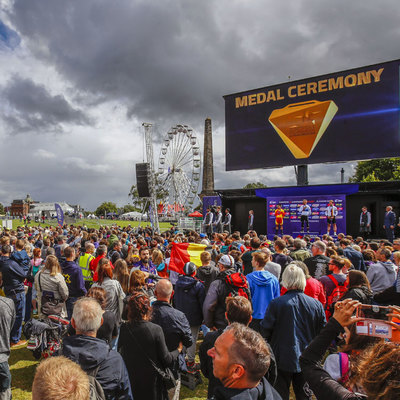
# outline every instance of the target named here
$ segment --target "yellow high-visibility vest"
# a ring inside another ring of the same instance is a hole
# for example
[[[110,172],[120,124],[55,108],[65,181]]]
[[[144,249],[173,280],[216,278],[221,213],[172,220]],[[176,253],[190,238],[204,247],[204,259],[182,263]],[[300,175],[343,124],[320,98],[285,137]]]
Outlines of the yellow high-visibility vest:
[[[93,280],[91,272],[89,266],[90,262],[94,259],[93,255],[89,253],[84,253],[86,254],[81,255],[78,260],[78,264],[81,268],[84,281],[91,281]]]

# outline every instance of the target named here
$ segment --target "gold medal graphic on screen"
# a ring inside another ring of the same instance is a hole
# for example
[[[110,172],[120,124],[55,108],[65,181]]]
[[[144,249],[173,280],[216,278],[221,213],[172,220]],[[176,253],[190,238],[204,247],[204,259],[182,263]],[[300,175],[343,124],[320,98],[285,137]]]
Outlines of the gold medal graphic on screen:
[[[269,121],[294,156],[299,159],[309,157],[329,125],[338,110],[338,108],[333,101],[310,101],[291,104],[283,108],[274,110],[269,117]]]

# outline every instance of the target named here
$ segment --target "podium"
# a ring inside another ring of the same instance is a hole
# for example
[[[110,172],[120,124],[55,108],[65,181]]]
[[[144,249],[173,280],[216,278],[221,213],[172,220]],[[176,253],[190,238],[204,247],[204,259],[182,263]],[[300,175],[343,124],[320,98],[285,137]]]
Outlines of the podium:
[[[292,234],[293,238],[304,237],[304,236],[308,236],[313,239],[316,237],[320,237],[323,235],[319,232],[315,231],[306,232],[300,231],[293,231]]]

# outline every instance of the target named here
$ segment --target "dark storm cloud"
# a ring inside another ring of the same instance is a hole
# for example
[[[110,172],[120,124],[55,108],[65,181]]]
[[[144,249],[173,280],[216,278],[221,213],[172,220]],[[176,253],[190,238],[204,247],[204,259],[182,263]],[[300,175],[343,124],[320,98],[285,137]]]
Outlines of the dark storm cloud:
[[[49,85],[49,90],[31,82],[23,88],[23,78],[5,86],[10,92],[2,95],[8,106],[0,117],[17,131],[23,129],[35,132],[42,129],[55,131],[67,124],[88,124],[86,113],[97,114],[96,125],[111,119],[110,132],[101,131],[98,148],[89,155],[75,151],[86,163],[73,158],[61,168],[42,169],[42,175],[36,181],[23,170],[18,178],[33,186],[58,176],[57,185],[46,186],[41,192],[49,199],[56,197],[94,206],[111,195],[102,191],[103,185],[111,190],[112,200],[118,202],[129,189],[131,164],[119,166],[117,175],[102,171],[97,159],[99,154],[104,158],[119,150],[109,148],[117,131],[143,121],[156,123],[155,136],[158,140],[170,127],[178,123],[189,124],[201,134],[205,117],[213,119],[216,188],[240,187],[250,182],[261,181],[271,186],[295,184],[293,167],[265,170],[225,172],[224,145],[224,94],[280,83],[290,79],[298,79],[398,58],[400,8],[397,0],[386,0],[383,5],[373,0],[338,0],[334,2],[316,0],[254,1],[211,0],[207,1],[173,0],[150,1],[124,0],[113,2],[102,0],[13,0],[7,15],[7,23],[22,38],[21,47],[29,53],[27,59],[54,68],[63,84],[70,88],[68,99],[54,95],[51,79],[41,79]],[[310,165],[310,184],[340,182],[340,165]],[[79,167],[68,189],[62,182],[72,165]],[[60,157],[58,149],[68,146],[69,137],[62,136],[57,143],[57,148],[45,149]],[[98,109],[107,111],[107,103],[121,111],[121,121],[112,113],[99,115]],[[85,131],[86,146],[94,146],[89,133]],[[140,135],[135,133],[135,146],[140,147]],[[346,181],[351,172],[351,164],[346,164]],[[42,152],[44,159],[50,162],[49,154]],[[13,86],[21,84],[19,93]],[[125,151],[131,139],[127,136]],[[38,94],[45,102],[36,101]]]
[[[82,111],[75,108],[67,101],[63,95],[51,95],[44,86],[35,84],[32,80],[14,76],[1,91],[2,98],[8,107],[3,109],[2,116],[8,128],[14,133],[18,133],[26,131],[33,131],[38,133],[45,131],[62,131],[61,123],[84,125],[90,123],[89,119]]]
[[[278,2],[271,1],[245,2],[210,1],[204,2],[167,0],[151,2],[126,0],[116,3],[103,0],[67,1],[43,0],[39,2],[16,0],[10,18],[36,53],[50,60],[65,77],[75,84],[76,88],[105,100],[116,99],[125,103],[128,115],[161,123],[170,120],[181,122],[201,121],[209,115],[219,125],[223,124],[223,94],[281,82],[291,77],[296,79],[396,57],[398,53],[398,25],[399,9],[397,0],[386,1],[384,10],[370,1],[357,2],[337,1],[334,7],[326,2],[313,0]]]

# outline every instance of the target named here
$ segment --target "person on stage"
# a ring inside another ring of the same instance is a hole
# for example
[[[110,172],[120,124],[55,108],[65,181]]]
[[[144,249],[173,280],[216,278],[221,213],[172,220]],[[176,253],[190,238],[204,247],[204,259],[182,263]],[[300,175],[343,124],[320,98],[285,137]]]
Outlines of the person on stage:
[[[279,235],[279,231],[281,231],[281,235],[283,235],[283,220],[285,215],[285,211],[282,209],[280,204],[278,204],[276,209],[275,212],[275,220],[276,228],[275,226],[276,232],[276,234]]]
[[[254,211],[252,210],[249,211],[248,227],[248,231],[253,230],[254,230]]]
[[[338,210],[336,206],[334,204],[333,200],[330,200],[327,208],[326,209],[325,214],[327,218],[327,233],[329,236],[331,227],[332,225],[333,227],[334,236],[338,235],[337,234],[336,216],[338,215]]]
[[[304,225],[306,225],[307,229],[307,233],[309,233],[309,217],[311,214],[311,208],[307,203],[307,199],[305,199],[304,198],[303,203],[299,208],[300,215],[301,221],[301,232],[303,232],[304,234],[305,229]]]
[[[213,222],[214,232],[218,233],[222,233],[222,215],[221,208],[219,205],[216,210],[215,217],[215,222]]]
[[[394,230],[396,219],[396,215],[393,211],[393,210],[392,206],[387,206],[384,218],[384,223],[383,227],[385,230],[387,238],[391,243],[393,243],[394,237]]]
[[[362,211],[360,215],[360,233],[367,239],[369,234],[371,233],[371,213],[368,211],[366,206],[362,206]]]
[[[228,231],[230,235],[231,233],[231,223],[232,215],[230,214],[230,210],[231,209],[227,208],[225,210],[225,216],[223,224],[224,231]]]
[[[205,232],[208,236],[210,239],[212,232],[212,225],[213,219],[214,217],[210,207],[208,207],[207,210],[207,212],[204,219],[203,224]]]

